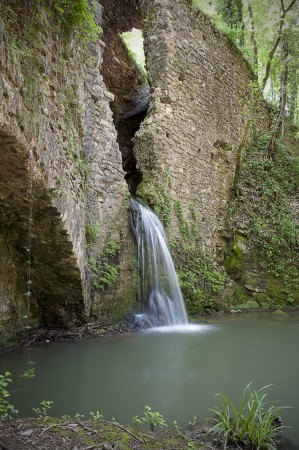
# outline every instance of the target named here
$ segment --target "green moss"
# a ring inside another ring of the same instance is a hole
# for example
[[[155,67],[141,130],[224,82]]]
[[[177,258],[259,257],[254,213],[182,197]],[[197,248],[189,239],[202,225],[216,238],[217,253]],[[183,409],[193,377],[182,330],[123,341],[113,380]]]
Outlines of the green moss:
[[[268,280],[267,281],[266,289],[270,298],[273,300],[274,304],[280,305],[284,305],[288,302],[287,297],[287,292],[285,291],[285,287],[281,278],[272,276],[269,276]]]
[[[233,290],[230,296],[230,299],[233,306],[242,304],[248,300],[248,294],[246,290],[244,287],[236,283],[234,283],[233,288]]]
[[[240,235],[236,235],[229,249],[228,255],[225,260],[224,266],[228,274],[232,275],[236,275],[240,270],[242,266],[243,262],[243,255],[246,248],[246,244],[247,240],[244,236]]]
[[[133,279],[130,280],[130,285],[122,289],[120,293],[109,303],[109,315],[115,323],[122,320],[129,314],[138,311],[138,305],[136,293],[137,281],[137,271],[133,275]]]

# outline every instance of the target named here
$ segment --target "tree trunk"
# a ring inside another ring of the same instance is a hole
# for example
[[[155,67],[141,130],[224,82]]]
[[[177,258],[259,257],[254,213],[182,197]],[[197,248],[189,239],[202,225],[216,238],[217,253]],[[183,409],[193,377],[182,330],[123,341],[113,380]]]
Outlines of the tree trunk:
[[[275,144],[278,137],[279,132],[281,128],[282,142],[284,137],[284,128],[286,108],[287,93],[288,77],[289,73],[288,62],[289,50],[288,46],[288,42],[285,40],[283,44],[282,52],[283,58],[283,68],[281,73],[280,88],[280,97],[279,104],[278,113],[275,126],[268,146],[267,153],[268,158],[274,159],[276,150],[275,148]]]
[[[247,4],[248,10],[248,14],[250,21],[250,37],[253,54],[254,61],[254,65],[257,71],[258,67],[258,49],[256,40],[255,35],[255,29],[253,17],[252,8],[248,1],[248,6]]]

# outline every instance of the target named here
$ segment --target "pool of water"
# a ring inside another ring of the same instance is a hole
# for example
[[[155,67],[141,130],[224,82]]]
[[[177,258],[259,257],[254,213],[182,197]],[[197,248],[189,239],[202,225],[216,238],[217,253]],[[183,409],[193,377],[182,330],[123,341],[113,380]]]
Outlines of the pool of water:
[[[90,411],[99,411],[107,419],[113,418],[124,424],[129,423],[135,414],[142,415],[146,404],[161,413],[170,424],[175,420],[182,426],[186,426],[195,413],[200,421],[213,414],[209,411],[217,402],[215,393],[220,392],[228,394],[235,401],[239,399],[244,387],[251,381],[256,389],[269,384],[273,384],[269,391],[269,398],[281,405],[293,406],[282,414],[284,424],[292,427],[287,433],[294,444],[291,448],[299,449],[299,358],[298,350],[299,315],[295,315],[286,320],[273,318],[269,315],[249,315],[212,318],[199,326],[158,329],[129,335],[77,342],[60,343],[37,346],[30,350],[30,357],[35,363],[36,377],[26,380],[17,376],[28,368],[28,351],[23,351],[2,356],[0,360],[0,373],[9,370],[14,375],[13,393],[10,399],[23,417],[33,416],[32,409],[45,399],[55,401],[51,413],[57,416],[79,412],[88,416]]]

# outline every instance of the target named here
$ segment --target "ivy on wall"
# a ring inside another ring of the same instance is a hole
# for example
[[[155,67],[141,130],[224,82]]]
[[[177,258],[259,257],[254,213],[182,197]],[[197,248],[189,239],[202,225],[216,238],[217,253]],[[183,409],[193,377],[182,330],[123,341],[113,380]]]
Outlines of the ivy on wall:
[[[118,259],[119,253],[123,246],[123,241],[115,241],[111,240],[106,243],[104,251],[99,255],[93,256],[89,259],[87,267],[88,270],[92,276],[92,284],[93,288],[103,290],[114,285],[118,280],[120,272],[120,268],[118,263]]]
[[[101,27],[96,24],[95,15],[97,6],[95,1],[89,4],[88,0],[52,0],[50,3],[49,0],[35,0],[36,3],[42,5],[47,11],[51,17],[56,16],[60,22],[62,31],[64,35],[68,35],[72,32],[75,32],[77,36],[86,42],[91,42],[97,40],[101,31]]]

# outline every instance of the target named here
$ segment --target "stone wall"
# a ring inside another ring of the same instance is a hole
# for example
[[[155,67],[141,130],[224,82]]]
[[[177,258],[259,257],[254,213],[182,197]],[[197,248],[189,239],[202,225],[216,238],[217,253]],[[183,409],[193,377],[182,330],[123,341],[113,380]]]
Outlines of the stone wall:
[[[102,251],[114,224],[114,237],[127,226],[127,215],[119,216],[119,211],[126,200],[127,190],[110,107],[114,97],[107,89],[100,73],[104,44],[101,39],[95,44],[84,44],[75,36],[63,39],[54,17],[51,30],[42,26],[38,27],[32,43],[26,45],[32,10],[23,10],[23,2],[11,0],[2,5],[0,13],[0,139],[1,153],[0,213],[1,261],[1,274],[10,273],[0,278],[1,308],[0,327],[10,316],[9,311],[16,311],[15,322],[22,321],[19,311],[27,309],[24,294],[27,290],[29,209],[32,202],[33,219],[32,228],[32,280],[30,304],[31,324],[67,326],[82,320],[90,313],[92,298],[90,294],[90,275],[85,269],[91,255]],[[93,226],[98,230],[91,246],[86,246],[86,230]],[[101,5],[96,18],[101,22]],[[28,188],[31,182],[33,187],[31,197]],[[49,19],[45,10],[41,9],[40,13]],[[119,227],[115,222],[118,215]]]
[[[190,223],[195,217],[195,226],[199,233],[203,246],[217,257],[219,262],[223,261],[222,241],[225,225],[225,218],[234,177],[237,149],[242,139],[251,110],[252,93],[249,85],[253,78],[252,72],[235,47],[218,31],[204,15],[194,9],[187,0],[139,0],[144,19],[145,48],[151,89],[150,104],[148,115],[136,137],[134,150],[138,168],[144,176],[137,193],[148,201],[169,221],[168,234],[172,240],[181,234],[179,219]],[[180,218],[173,207],[174,201],[182,213]],[[267,114],[266,108],[262,107],[263,113]],[[163,208],[159,211],[159,203]]]
[[[144,21],[145,47],[150,85],[150,104],[148,113],[134,139],[134,155],[131,154],[131,137],[140,124],[132,123],[128,137],[128,124],[123,120],[135,106],[135,97],[137,93],[138,121],[145,116],[147,105],[147,91],[140,96],[138,75],[128,58],[117,34],[141,24],[136,0],[103,0],[98,4],[97,19],[103,26],[103,35],[96,44],[87,44],[74,35],[63,37],[55,15],[50,19],[41,7],[40,14],[52,22],[52,28],[45,26],[45,21],[35,23],[34,39],[29,38],[27,30],[31,30],[33,9],[24,9],[22,0],[0,1],[0,251],[0,327],[24,329],[27,323],[28,253],[30,207],[32,211],[31,279],[30,325],[70,326],[91,316],[104,322],[116,321],[136,309],[136,260],[134,246],[128,225],[128,194],[118,142],[125,148],[130,140],[129,157],[124,150],[123,155],[127,176],[137,175],[132,182],[133,189],[143,177],[137,193],[154,207],[167,225],[171,240],[181,237],[184,231],[182,225],[193,226],[200,236],[203,247],[212,253],[219,263],[223,260],[222,241],[225,231],[225,219],[235,171],[237,149],[242,139],[251,109],[252,94],[249,85],[253,78],[251,71],[236,49],[214,28],[206,17],[194,10],[186,0],[138,0]],[[118,138],[113,121],[112,109],[119,128]],[[266,116],[268,112],[261,107],[261,114]]]

